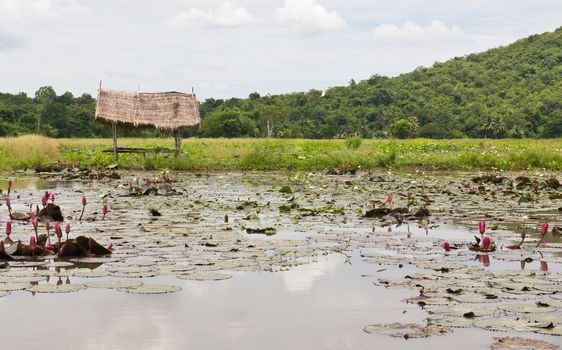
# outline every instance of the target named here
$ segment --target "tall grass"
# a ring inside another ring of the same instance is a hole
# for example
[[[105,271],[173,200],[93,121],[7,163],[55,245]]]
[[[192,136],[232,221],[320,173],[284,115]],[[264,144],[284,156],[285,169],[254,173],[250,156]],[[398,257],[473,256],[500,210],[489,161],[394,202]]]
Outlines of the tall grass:
[[[389,168],[396,169],[417,168],[451,170],[490,170],[497,169],[512,170],[537,169],[562,170],[562,139],[544,140],[433,140],[424,139],[406,140],[380,140],[356,139],[350,140],[256,139],[193,139],[183,140],[181,156],[177,158],[170,154],[120,154],[119,163],[120,168],[156,170],[161,169],[199,171],[266,170],[320,171],[329,167],[341,167],[349,164],[358,165],[365,169]],[[0,157],[2,169],[14,169],[31,168],[38,162],[63,160],[78,161],[86,165],[104,167],[113,163],[113,156],[100,150],[112,148],[111,139],[65,139],[53,140],[37,136],[26,136],[18,138],[0,139]],[[173,139],[134,139],[120,138],[120,146],[148,148],[173,146]]]
[[[57,140],[37,135],[24,135],[26,136],[0,138],[0,169],[4,170],[9,169],[23,169],[32,168],[43,163],[50,162],[59,158],[59,144]]]

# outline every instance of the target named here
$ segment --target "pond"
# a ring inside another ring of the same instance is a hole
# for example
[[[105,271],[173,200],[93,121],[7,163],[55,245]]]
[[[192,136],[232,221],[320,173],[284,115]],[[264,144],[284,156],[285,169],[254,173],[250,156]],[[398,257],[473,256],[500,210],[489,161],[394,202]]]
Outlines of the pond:
[[[386,347],[390,349],[433,349],[454,346],[461,349],[488,349],[496,339],[509,336],[545,341],[534,345],[560,344],[562,331],[562,244],[555,228],[560,221],[561,189],[548,179],[560,177],[559,173],[493,175],[506,178],[499,182],[478,174],[372,173],[337,176],[295,173],[161,174],[162,173],[120,173],[121,178],[93,180],[51,174],[46,176],[4,177],[13,181],[11,204],[13,212],[29,212],[29,203],[40,206],[44,191],[52,191],[71,229],[70,236],[84,235],[104,244],[113,243],[110,257],[57,258],[53,256],[17,259],[0,271],[0,306],[6,321],[0,331],[3,347],[111,349],[259,348],[360,349]],[[478,222],[485,220],[496,251],[474,252],[467,248],[479,237]],[[35,233],[29,221],[13,221],[11,240],[26,242]],[[547,220],[550,228],[543,243],[539,244],[541,224]],[[520,249],[506,248],[518,244],[522,228],[527,236]],[[83,193],[88,200],[82,220],[78,220],[82,210],[81,200]],[[378,208],[395,210],[378,215],[365,215]],[[2,211],[2,228],[9,217],[4,204]],[[429,216],[412,214],[422,208],[429,209]],[[104,219],[101,208],[104,202],[111,208]],[[454,248],[446,252],[443,245],[446,240]],[[8,182],[0,182],[5,192]]]

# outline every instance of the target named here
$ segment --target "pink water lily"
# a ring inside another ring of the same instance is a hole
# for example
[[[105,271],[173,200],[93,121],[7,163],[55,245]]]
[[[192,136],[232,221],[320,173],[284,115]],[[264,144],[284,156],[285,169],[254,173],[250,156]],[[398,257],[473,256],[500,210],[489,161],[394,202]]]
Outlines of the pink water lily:
[[[33,256],[35,257],[36,244],[36,240],[34,236],[33,235],[30,239],[30,246]]]
[[[485,236],[484,238],[483,236],[482,245],[484,250],[488,250],[492,241],[490,237],[489,236]]]
[[[59,222],[56,222],[55,225],[55,233],[58,239],[59,244],[60,243],[62,236],[62,230],[61,226]]]
[[[84,213],[85,207],[87,203],[87,200],[85,194],[83,194],[82,199],[82,209],[81,214],[79,218],[79,221],[81,221]]]
[[[482,236],[485,233],[486,229],[486,222],[484,221],[480,221],[478,224],[479,231]]]
[[[6,234],[8,238],[9,238],[12,232],[12,223],[11,221],[7,221],[6,224]]]
[[[393,196],[390,192],[387,196],[386,201],[386,203],[390,206],[392,206],[393,202]]]
[[[541,225],[540,232],[541,238],[536,247],[540,247],[539,246],[543,241],[545,237],[548,232],[549,224],[546,222],[545,222]]]

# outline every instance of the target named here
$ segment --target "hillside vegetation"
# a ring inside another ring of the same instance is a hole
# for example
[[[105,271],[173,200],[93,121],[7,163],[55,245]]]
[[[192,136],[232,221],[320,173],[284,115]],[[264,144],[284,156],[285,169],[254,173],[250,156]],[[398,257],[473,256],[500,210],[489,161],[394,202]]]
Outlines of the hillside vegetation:
[[[348,86],[333,87],[324,91],[312,90],[307,92],[261,96],[255,92],[245,99],[208,99],[201,104],[203,127],[201,131],[185,131],[185,136],[223,137],[333,138],[359,135],[365,138],[389,136],[399,138],[423,137],[428,138],[505,138],[538,137],[553,138],[562,136],[562,27],[553,32],[530,36],[507,46],[451,59],[428,68],[421,67],[409,73],[392,78],[376,75],[359,82],[351,81]],[[77,97],[68,92],[58,96],[51,86],[39,88],[33,98],[23,94],[0,94],[0,136],[7,136],[34,133],[54,137],[109,137],[109,129],[93,120],[96,99],[87,94]],[[162,136],[156,131],[129,132],[125,136]]]

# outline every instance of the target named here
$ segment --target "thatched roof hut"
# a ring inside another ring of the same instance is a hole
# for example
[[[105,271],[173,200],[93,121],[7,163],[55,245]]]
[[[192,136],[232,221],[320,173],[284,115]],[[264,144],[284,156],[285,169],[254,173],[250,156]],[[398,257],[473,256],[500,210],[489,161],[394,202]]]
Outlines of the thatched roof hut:
[[[194,94],[175,92],[149,93],[139,92],[128,92],[105,90],[100,89],[96,106],[95,118],[106,122],[122,124],[132,127],[152,127],[163,130],[176,130],[181,127],[195,126],[200,124],[200,116],[198,103]]]
[[[194,93],[168,92],[151,93],[102,90],[101,81],[96,105],[95,118],[112,126],[114,150],[113,150],[115,161],[118,157],[117,136],[117,126],[137,128],[147,127],[163,130],[174,131],[176,152],[179,153],[181,146],[181,140],[180,127],[200,126],[201,120],[199,110],[199,104]]]

